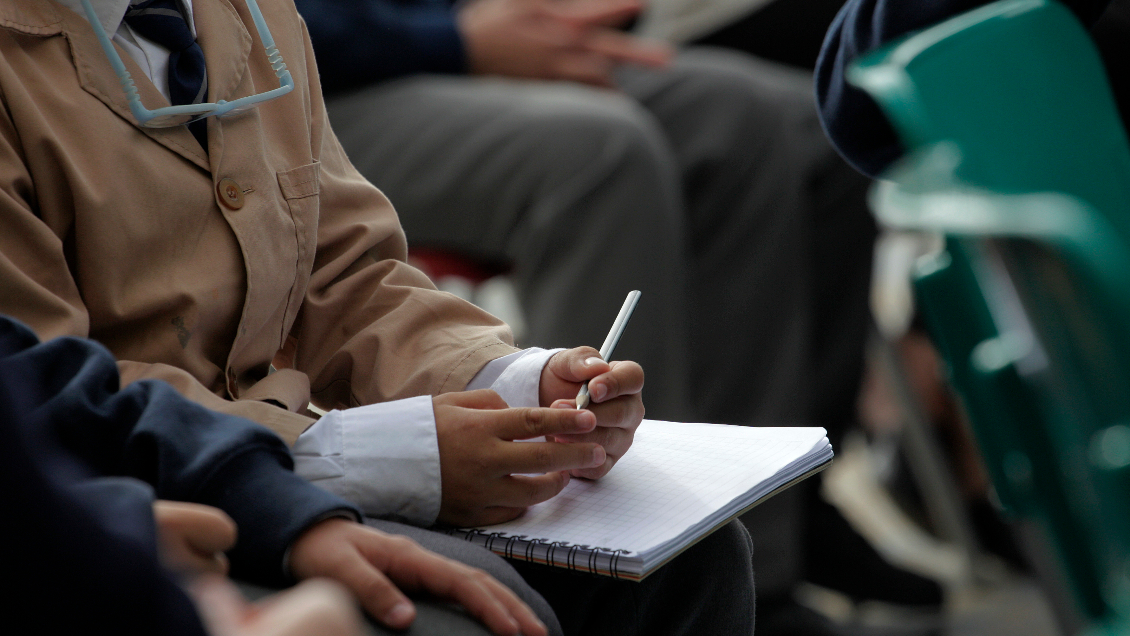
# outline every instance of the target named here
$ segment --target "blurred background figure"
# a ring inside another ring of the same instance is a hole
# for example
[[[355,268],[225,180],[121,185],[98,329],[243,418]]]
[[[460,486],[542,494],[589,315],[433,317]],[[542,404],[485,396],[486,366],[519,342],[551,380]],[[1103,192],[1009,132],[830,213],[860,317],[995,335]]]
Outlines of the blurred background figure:
[[[640,361],[648,373],[646,396],[650,417],[735,422],[806,422],[815,335],[861,341],[871,230],[862,199],[865,181],[850,173],[828,148],[813,114],[809,75],[730,51],[691,48],[676,53],[614,29],[641,9],[637,2],[485,0],[452,7],[445,2],[305,0],[297,4],[309,24],[332,122],[353,163],[394,201],[412,245],[444,248],[475,258],[509,263],[528,327],[525,344],[600,342],[627,289],[643,289],[643,304],[617,354]],[[815,324],[817,312],[834,305],[823,319],[852,326]],[[824,255],[838,267],[821,267]]]
[[[298,0],[317,54],[331,122],[352,162],[395,203],[412,248],[429,248],[492,269],[508,268],[525,318],[524,345],[600,343],[627,289],[642,289],[644,298],[616,355],[639,361],[648,373],[644,396],[650,418],[749,424],[825,426],[837,444],[854,421],[868,321],[867,298],[874,227],[863,201],[867,183],[832,152],[815,118],[810,73],[729,49],[692,46],[674,49],[619,29],[643,9],[638,0],[481,0],[453,5],[445,0]],[[817,579],[856,597],[935,607],[942,598],[936,583],[888,566],[812,488],[797,488],[745,517],[756,543],[760,633],[826,633],[823,622],[795,608],[791,593],[801,578]],[[822,34],[825,24],[803,20]]]

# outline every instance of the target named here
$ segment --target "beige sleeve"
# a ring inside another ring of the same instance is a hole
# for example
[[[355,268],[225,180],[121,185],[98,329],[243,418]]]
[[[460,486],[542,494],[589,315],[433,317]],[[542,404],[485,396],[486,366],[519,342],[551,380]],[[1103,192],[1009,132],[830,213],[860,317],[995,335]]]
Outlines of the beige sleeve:
[[[324,407],[347,407],[412,396],[462,390],[479,369],[491,360],[515,351],[509,328],[497,318],[450,294],[437,291],[425,275],[404,263],[408,246],[391,202],[351,166],[329,125],[316,76],[311,79],[313,139],[320,164],[320,212],[317,253],[308,291],[292,334],[298,341],[294,367],[309,374],[314,402]],[[314,68],[312,51],[308,49],[309,68]]]
[[[179,392],[189,399],[213,410],[250,419],[265,426],[273,431],[289,445],[293,445],[300,434],[314,422],[312,418],[280,408],[271,404],[253,399],[227,400],[211,392],[190,374],[182,369],[166,364],[154,364],[131,361],[118,361],[118,366],[123,386],[137,380],[148,379],[158,379],[169,383]]]

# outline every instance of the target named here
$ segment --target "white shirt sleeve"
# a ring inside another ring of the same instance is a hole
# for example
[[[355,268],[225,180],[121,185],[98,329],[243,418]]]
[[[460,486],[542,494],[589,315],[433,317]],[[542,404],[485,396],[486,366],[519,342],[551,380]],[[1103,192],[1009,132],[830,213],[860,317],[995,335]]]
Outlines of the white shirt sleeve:
[[[493,360],[485,365],[467,385],[466,390],[489,388],[495,390],[510,407],[539,407],[539,392],[541,372],[551,357],[562,349],[547,350],[533,347]]]
[[[296,473],[323,488],[357,505],[367,516],[392,517],[417,525],[427,526],[433,524],[439,512],[441,483],[438,444],[430,395],[329,412],[303,433],[292,447]]]
[[[357,505],[368,516],[398,519],[419,526],[431,526],[438,516],[441,499],[440,459],[431,396],[418,397],[329,412],[303,433],[292,447],[297,474]],[[540,377],[543,367],[557,350],[531,348],[491,361],[467,385],[467,389],[492,388],[511,406],[537,406]]]

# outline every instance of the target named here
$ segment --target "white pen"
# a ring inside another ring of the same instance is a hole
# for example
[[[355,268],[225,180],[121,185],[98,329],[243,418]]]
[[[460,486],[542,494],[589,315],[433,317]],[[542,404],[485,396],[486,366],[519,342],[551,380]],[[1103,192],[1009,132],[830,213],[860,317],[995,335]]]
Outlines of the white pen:
[[[642,294],[637,290],[632,290],[628,295],[605,340],[599,351],[600,356],[603,360],[608,361],[621,337],[630,318]],[[589,405],[590,401],[588,382],[584,382],[576,398],[577,409],[584,409]]]

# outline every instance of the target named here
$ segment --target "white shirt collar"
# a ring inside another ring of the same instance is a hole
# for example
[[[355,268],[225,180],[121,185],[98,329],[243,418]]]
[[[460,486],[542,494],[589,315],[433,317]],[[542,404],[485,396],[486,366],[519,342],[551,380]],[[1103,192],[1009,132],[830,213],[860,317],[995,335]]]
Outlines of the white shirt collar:
[[[116,33],[130,4],[130,0],[89,0],[100,22],[107,34],[111,37]],[[80,0],[56,0],[61,4],[85,18],[86,14]]]
[[[102,26],[111,38],[115,35],[132,0],[89,0]],[[56,0],[61,4],[82,16],[87,16],[80,0]],[[187,14],[189,24],[192,25],[192,0],[181,0]]]

